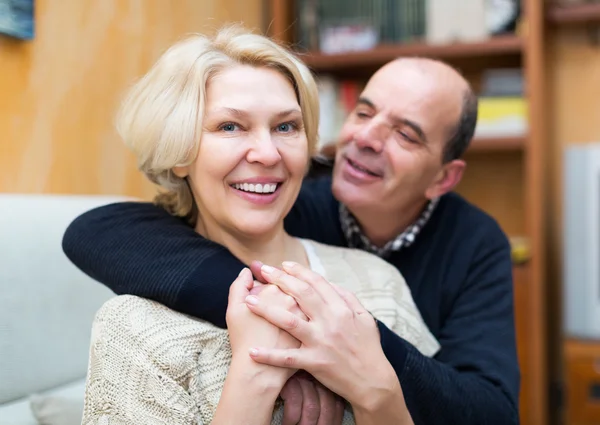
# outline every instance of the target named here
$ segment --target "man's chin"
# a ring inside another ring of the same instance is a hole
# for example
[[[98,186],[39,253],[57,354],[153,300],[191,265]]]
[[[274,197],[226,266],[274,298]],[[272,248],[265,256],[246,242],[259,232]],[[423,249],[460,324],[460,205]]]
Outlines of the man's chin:
[[[365,187],[357,186],[341,179],[337,180],[334,179],[332,186],[332,192],[335,198],[350,209],[363,207],[366,205],[372,205],[376,202],[373,195],[373,190],[369,190]]]

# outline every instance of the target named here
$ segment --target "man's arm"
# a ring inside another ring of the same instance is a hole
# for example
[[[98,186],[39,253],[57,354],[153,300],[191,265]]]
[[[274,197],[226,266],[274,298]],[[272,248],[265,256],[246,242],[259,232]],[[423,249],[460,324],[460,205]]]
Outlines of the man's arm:
[[[518,408],[520,377],[516,348],[513,305],[512,267],[508,241],[498,228],[498,233],[489,240],[483,241],[460,295],[456,301],[451,315],[443,326],[439,338],[442,349],[434,359],[426,357],[378,321],[383,351],[398,375],[409,411],[416,425],[445,423],[446,424],[467,425],[494,424],[503,425],[519,423]]]
[[[225,327],[225,315],[230,284],[234,281],[244,265],[224,247],[200,236],[182,220],[169,214],[165,210],[150,203],[122,202],[93,209],[76,218],[67,229],[63,238],[63,249],[68,258],[86,274],[105,285],[117,294],[129,294],[155,300],[175,310],[201,318],[221,327]]]
[[[245,266],[224,247],[202,237],[182,219],[172,216],[163,209],[151,203],[133,202],[121,202],[96,208],[81,215],[73,221],[67,229],[63,238],[63,250],[72,263],[88,275],[106,286],[117,294],[129,294],[155,300],[173,309],[208,321],[220,327],[226,327],[225,316],[229,286]],[[285,228],[294,236],[311,238],[324,243],[343,244],[343,239],[337,215],[337,204],[331,194],[329,178],[305,182],[297,201],[285,221]]]

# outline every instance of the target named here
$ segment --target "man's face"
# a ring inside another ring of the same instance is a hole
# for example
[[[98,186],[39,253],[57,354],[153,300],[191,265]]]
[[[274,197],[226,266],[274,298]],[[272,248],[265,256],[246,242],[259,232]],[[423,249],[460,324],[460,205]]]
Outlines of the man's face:
[[[465,85],[456,73],[439,65],[429,63],[421,66],[410,61],[396,61],[383,67],[370,80],[362,93],[355,109],[346,120],[340,134],[333,176],[333,191],[338,200],[348,206],[351,211],[376,208],[382,212],[404,211],[451,190],[460,178],[464,164],[460,161],[442,164],[443,150],[460,116]],[[454,169],[461,163],[459,176]]]

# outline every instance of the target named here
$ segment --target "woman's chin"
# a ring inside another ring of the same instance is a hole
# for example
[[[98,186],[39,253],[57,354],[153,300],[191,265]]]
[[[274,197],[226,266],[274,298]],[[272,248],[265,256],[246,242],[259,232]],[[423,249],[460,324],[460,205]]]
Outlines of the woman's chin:
[[[247,238],[259,238],[263,236],[267,236],[272,237],[274,232],[284,229],[282,225],[284,219],[279,219],[275,220],[268,217],[249,217],[244,220],[236,220],[234,223],[234,227],[239,235]]]

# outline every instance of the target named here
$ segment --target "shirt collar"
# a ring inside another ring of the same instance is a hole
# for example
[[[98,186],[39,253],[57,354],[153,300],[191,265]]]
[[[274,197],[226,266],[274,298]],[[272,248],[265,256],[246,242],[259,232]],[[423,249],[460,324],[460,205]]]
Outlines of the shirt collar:
[[[362,231],[356,219],[350,212],[345,205],[340,204],[339,211],[341,225],[349,247],[354,248],[362,249],[382,257],[386,257],[395,251],[399,251],[401,248],[410,246],[430,218],[440,198],[434,198],[428,202],[426,206],[416,221],[393,239],[387,242],[383,247],[379,248],[372,243]]]

